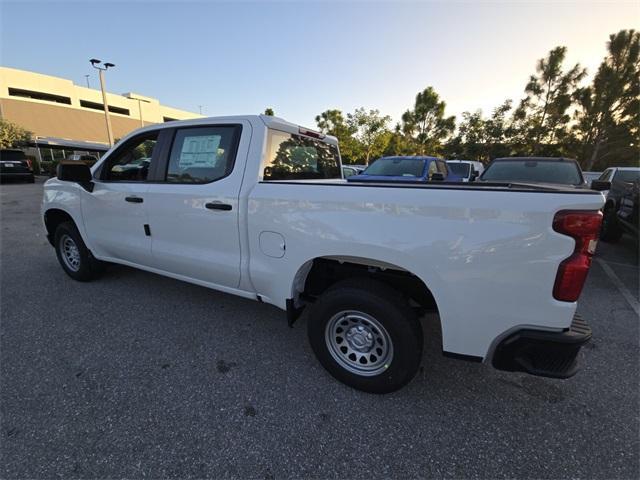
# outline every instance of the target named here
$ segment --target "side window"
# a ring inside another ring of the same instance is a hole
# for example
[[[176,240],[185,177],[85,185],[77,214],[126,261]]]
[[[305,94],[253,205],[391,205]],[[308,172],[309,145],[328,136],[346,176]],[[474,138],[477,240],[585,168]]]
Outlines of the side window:
[[[272,130],[269,139],[269,146],[263,172],[263,180],[292,180],[315,179],[337,179],[341,178],[339,155],[337,147],[328,143],[308,137]]]
[[[125,144],[122,149],[117,151],[113,157],[108,159],[107,163],[104,168],[104,175],[102,179],[112,181],[134,182],[146,181],[154,149],[157,143],[158,132],[153,132],[139,137],[134,138]]]
[[[431,180],[433,174],[438,172],[438,166],[436,161],[432,161],[429,163],[428,172],[428,180]]]
[[[240,130],[240,126],[217,126],[213,127],[204,127],[186,128],[177,130],[172,146],[165,180],[169,183],[209,183],[220,179],[230,174],[233,169]]]

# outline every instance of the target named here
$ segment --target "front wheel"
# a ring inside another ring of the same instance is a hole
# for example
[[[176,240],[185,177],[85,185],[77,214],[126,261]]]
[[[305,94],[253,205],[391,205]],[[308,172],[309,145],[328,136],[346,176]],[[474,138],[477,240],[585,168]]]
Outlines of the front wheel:
[[[308,335],[311,346],[323,367],[338,380],[356,389],[373,393],[386,393],[394,391],[406,385],[415,375],[422,359],[423,335],[420,324],[405,298],[398,292],[382,283],[365,278],[360,278],[338,282],[324,293],[312,309],[308,325]]]
[[[54,244],[58,260],[64,271],[72,278],[79,281],[88,281],[97,277],[104,270],[104,264],[93,257],[93,256],[84,243],[75,225],[71,222],[65,222],[56,227]]]

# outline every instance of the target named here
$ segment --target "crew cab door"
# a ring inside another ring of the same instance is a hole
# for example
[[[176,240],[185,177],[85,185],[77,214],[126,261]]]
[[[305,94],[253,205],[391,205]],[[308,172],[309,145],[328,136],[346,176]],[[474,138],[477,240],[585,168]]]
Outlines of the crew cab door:
[[[162,181],[150,184],[145,196],[150,228],[153,266],[163,271],[209,284],[233,288],[238,287],[240,280],[240,268],[239,197],[249,140],[239,144],[244,130],[250,132],[249,124],[225,124],[171,129],[172,138],[164,152],[161,161]]]
[[[117,148],[94,173],[94,190],[83,195],[82,205],[83,219],[91,248],[97,256],[111,258],[148,266],[151,259],[151,239],[146,233],[148,218],[146,204],[146,194],[159,152],[159,130],[136,135]]]

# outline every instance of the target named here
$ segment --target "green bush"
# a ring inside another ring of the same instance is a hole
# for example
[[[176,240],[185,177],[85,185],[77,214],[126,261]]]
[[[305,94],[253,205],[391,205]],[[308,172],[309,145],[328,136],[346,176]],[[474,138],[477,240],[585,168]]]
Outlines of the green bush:
[[[56,175],[56,169],[59,162],[56,160],[54,161],[43,161],[41,165],[41,168],[42,174],[47,175],[50,177],[52,177]]]

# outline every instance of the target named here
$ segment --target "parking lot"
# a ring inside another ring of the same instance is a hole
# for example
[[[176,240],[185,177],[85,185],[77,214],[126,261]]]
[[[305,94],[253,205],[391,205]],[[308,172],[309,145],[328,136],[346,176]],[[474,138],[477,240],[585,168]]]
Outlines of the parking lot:
[[[617,245],[601,244],[578,310],[592,325],[594,339],[582,352],[582,369],[575,377],[562,381],[496,371],[486,366],[442,357],[434,318],[425,318],[425,354],[419,375],[402,391],[382,396],[361,393],[336,382],[316,361],[306,339],[306,318],[288,329],[284,312],[265,305],[126,267],[112,266],[102,278],[92,283],[76,283],[65,275],[43,233],[39,213],[43,178],[35,184],[0,185],[1,257],[0,389],[2,478],[195,477],[313,478],[450,477],[461,478],[639,478],[640,467],[638,270],[637,245],[627,236]]]

